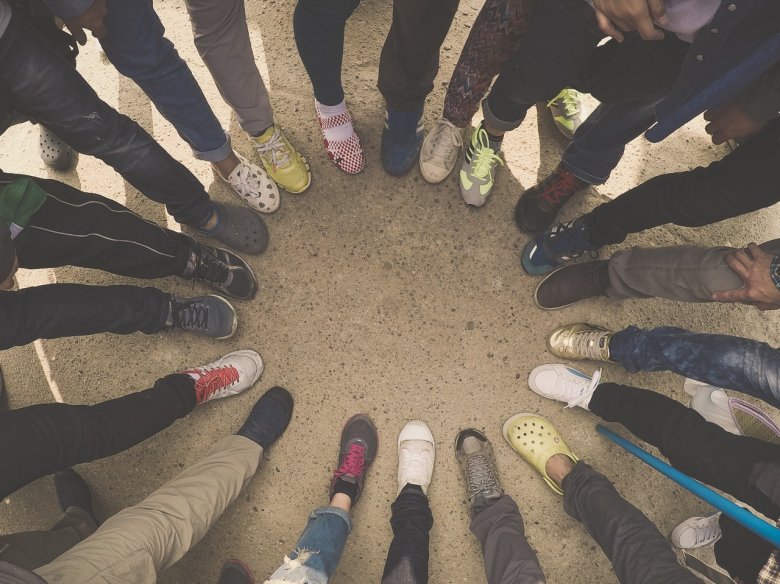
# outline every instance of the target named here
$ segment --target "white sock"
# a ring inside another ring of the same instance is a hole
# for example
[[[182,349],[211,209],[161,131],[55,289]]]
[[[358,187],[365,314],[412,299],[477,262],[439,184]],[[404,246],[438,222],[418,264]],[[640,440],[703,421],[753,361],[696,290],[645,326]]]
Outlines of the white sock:
[[[328,128],[324,129],[324,135],[326,140],[330,141],[343,141],[349,139],[354,130],[351,121],[332,128]],[[347,113],[346,103],[343,99],[339,104],[331,106],[322,104],[315,100],[315,106],[319,116],[324,119],[333,117]]]

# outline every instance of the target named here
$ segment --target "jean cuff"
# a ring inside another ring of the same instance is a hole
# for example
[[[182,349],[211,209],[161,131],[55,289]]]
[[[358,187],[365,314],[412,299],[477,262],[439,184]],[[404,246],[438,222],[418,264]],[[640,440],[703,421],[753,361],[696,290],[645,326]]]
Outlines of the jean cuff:
[[[598,185],[603,184],[609,179],[609,173],[604,176],[600,176],[594,175],[575,166],[567,161],[566,150],[564,150],[561,162],[562,167],[580,180],[591,185]]]
[[[222,161],[228,158],[228,157],[233,151],[230,135],[225,131],[225,141],[219,148],[208,151],[199,151],[193,148],[193,154],[196,159],[213,163]]]
[[[502,120],[496,117],[491,110],[489,104],[489,96],[482,101],[482,109],[485,122],[492,128],[505,132],[513,130],[520,126],[524,118],[514,121],[508,121]]]
[[[349,513],[339,508],[331,506],[326,506],[315,509],[311,514],[311,518],[315,518],[320,515],[325,514],[332,514],[337,516],[344,520],[347,525],[349,533],[351,531],[352,525],[351,521],[351,517]]]

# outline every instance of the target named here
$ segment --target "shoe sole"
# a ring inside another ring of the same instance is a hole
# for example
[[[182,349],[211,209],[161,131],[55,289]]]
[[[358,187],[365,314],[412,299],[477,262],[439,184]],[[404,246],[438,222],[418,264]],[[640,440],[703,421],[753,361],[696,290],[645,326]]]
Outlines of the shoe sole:
[[[521,265],[523,269],[528,275],[535,276],[541,276],[555,271],[559,266],[546,266],[540,267],[531,262],[529,247],[533,246],[535,242],[535,237],[526,244],[521,255]]]
[[[458,157],[455,162],[455,163],[445,176],[438,180],[435,180],[426,175],[422,165],[422,161],[418,159],[418,164],[421,176],[427,183],[432,184],[439,184],[445,181],[452,173],[457,165],[457,162],[460,158],[460,151]]]
[[[544,279],[538,284],[534,292],[533,298],[534,304],[541,310],[550,311],[559,310],[571,306],[575,304],[580,301],[575,301],[568,304],[556,307],[546,307],[541,305],[538,299],[538,293],[541,286],[551,277],[558,271],[568,266],[561,266],[546,275]]]

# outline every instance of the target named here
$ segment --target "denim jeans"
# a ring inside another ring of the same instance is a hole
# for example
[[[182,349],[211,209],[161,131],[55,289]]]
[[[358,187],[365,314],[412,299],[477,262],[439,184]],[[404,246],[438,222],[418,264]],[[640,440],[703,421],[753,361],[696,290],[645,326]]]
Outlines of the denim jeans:
[[[210,219],[213,209],[207,193],[192,173],[174,159],[137,124],[102,101],[82,77],[64,57],[49,47],[45,40],[17,16],[13,15],[5,33],[0,39],[0,85],[4,84],[16,109],[27,117],[42,124],[77,151],[97,157],[113,167],[127,181],[149,198],[166,205],[168,211],[178,222],[198,228]]]
[[[106,21],[108,33],[100,42],[108,58],[119,72],[133,80],[143,90],[163,116],[172,124],[182,138],[190,145],[196,158],[211,162],[218,162],[227,158],[232,151],[230,140],[214,114],[188,66],[179,55],[172,42],[164,36],[165,30],[150,0],[107,0],[108,15]]]
[[[764,343],[734,336],[696,333],[673,327],[661,327],[647,330],[631,326],[615,334],[610,341],[610,357],[631,372],[646,371],[670,371],[711,385],[741,392],[759,398],[776,407],[780,407],[780,351]]]
[[[348,536],[351,530],[351,521],[349,513],[340,509],[328,506],[319,508],[311,513],[306,527],[299,539],[294,550],[285,560],[284,564],[275,571],[268,582],[287,582],[301,584],[326,584],[338,565]]]

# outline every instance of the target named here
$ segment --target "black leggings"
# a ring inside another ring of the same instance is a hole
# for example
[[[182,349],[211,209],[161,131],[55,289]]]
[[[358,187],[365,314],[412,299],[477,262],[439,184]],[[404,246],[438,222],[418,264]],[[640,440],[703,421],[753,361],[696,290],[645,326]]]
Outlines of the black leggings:
[[[110,456],[132,447],[166,428],[176,420],[187,415],[196,405],[194,382],[188,375],[174,374],[158,380],[153,388],[90,406],[80,406],[55,403],[36,405],[0,413],[0,500],[36,479],[72,466]]]
[[[696,479],[713,486],[752,506],[767,517],[775,519],[780,517],[780,446],[747,437],[734,435],[707,421],[695,411],[668,397],[651,391],[610,383],[598,385],[589,404],[589,409],[606,421],[618,422],[640,439],[658,448],[674,467]],[[768,558],[771,548],[758,537],[738,526],[723,515],[721,521],[724,533],[739,532],[739,537],[727,537],[716,546],[716,558],[719,564],[747,583],[754,582],[758,572]],[[730,549],[734,542],[762,551],[748,562],[732,560],[737,555]]]

